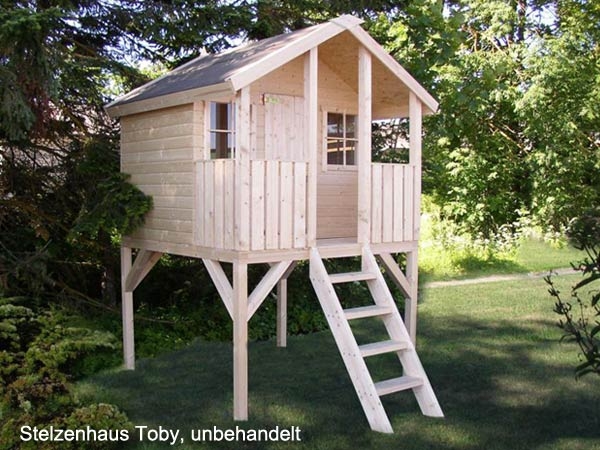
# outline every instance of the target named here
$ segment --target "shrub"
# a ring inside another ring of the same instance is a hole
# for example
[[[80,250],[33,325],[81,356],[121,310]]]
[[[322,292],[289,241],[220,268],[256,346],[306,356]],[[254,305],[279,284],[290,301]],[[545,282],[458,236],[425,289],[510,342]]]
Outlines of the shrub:
[[[578,218],[571,221],[567,233],[569,240],[575,248],[585,251],[587,256],[581,261],[572,263],[572,267],[583,275],[583,279],[574,285],[571,290],[571,300],[567,301],[562,299],[550,276],[546,277],[546,282],[549,286],[549,293],[555,300],[554,311],[562,317],[557,325],[564,331],[563,339],[573,340],[578,346],[581,352],[582,363],[576,367],[576,373],[578,377],[591,373],[600,374],[600,341],[598,337],[600,332],[600,291],[597,284],[600,279],[600,208],[595,208]]]
[[[113,405],[81,405],[72,393],[70,381],[81,373],[80,361],[87,355],[105,350],[115,351],[116,340],[113,334],[66,326],[66,318],[56,311],[49,309],[39,311],[24,298],[0,299],[0,377],[0,449],[56,448],[56,442],[22,442],[20,432],[22,426],[45,428],[49,427],[74,429],[88,426],[94,429],[126,429],[131,427],[126,417]],[[60,448],[92,448],[103,449],[118,446],[117,442],[79,442],[64,443]]]

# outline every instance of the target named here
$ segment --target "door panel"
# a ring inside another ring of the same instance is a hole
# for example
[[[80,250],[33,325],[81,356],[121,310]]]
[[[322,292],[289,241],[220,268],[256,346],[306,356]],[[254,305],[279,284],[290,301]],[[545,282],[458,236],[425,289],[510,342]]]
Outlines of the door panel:
[[[304,99],[300,97],[277,94],[264,94],[265,114],[265,159],[270,160],[297,161],[306,161],[304,142]]]
[[[317,204],[317,239],[357,237],[357,202],[358,194],[357,171],[332,171],[318,173]]]

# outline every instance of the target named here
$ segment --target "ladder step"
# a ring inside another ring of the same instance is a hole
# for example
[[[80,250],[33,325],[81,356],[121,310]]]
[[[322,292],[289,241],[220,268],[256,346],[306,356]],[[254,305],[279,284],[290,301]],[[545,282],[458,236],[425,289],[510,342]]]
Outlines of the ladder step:
[[[383,306],[374,305],[370,306],[358,307],[344,310],[345,315],[347,320],[352,320],[362,318],[383,316],[384,315],[391,314],[393,311],[393,307],[389,306]]]
[[[375,383],[375,387],[377,392],[379,396],[387,395],[393,393],[421,386],[423,385],[423,381],[421,378],[405,376],[395,378]]]
[[[390,340],[385,341],[377,342],[359,346],[360,351],[362,356],[365,357],[404,350],[410,347],[409,346],[408,342],[391,340]]]
[[[372,280],[376,279],[376,275],[372,273],[368,272],[348,272],[345,273],[330,274],[330,279],[333,284],[340,283],[344,283],[358,281],[363,281]]]

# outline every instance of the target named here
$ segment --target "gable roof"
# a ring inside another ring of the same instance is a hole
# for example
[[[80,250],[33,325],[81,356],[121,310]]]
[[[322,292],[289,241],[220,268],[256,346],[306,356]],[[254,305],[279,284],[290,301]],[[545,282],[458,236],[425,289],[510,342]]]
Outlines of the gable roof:
[[[349,15],[344,15],[324,23],[251,43],[219,54],[202,55],[156,79],[139,87],[109,103],[105,108],[110,116],[115,117],[191,102],[194,96],[217,94],[232,94],[311,49],[347,30],[420,99],[429,111],[436,112],[438,104],[435,99],[359,25],[364,21]]]

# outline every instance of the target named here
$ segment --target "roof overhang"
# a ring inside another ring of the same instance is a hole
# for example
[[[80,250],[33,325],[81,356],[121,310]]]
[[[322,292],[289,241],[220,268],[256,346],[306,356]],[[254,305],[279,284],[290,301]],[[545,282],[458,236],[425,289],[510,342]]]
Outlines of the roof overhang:
[[[232,96],[236,92],[230,81],[226,82],[178,92],[151,98],[129,103],[119,104],[121,97],[105,106],[106,113],[112,118],[141,113],[158,109],[166,108],[194,102],[209,98]]]

